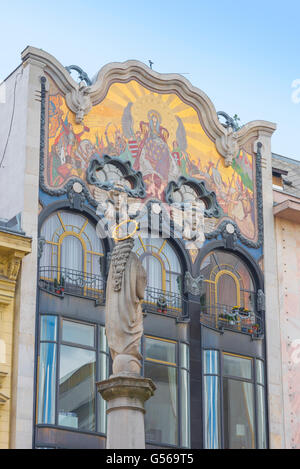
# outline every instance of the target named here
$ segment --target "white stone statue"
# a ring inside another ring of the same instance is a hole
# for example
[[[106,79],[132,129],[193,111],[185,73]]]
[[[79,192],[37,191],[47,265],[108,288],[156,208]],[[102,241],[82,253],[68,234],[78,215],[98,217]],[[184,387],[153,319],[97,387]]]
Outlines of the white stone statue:
[[[124,240],[117,241],[112,253],[110,267],[107,284],[106,299],[106,334],[113,362],[113,375],[125,373],[140,375],[141,366],[140,344],[143,331],[143,319],[141,301],[144,297],[147,280],[146,272],[136,254],[132,252],[134,242],[134,238],[128,238]]]

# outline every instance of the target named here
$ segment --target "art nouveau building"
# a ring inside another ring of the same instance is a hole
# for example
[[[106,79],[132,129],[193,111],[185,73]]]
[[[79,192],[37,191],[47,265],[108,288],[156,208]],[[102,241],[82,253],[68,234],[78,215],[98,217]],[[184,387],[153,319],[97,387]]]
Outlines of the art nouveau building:
[[[22,273],[20,320],[18,326],[19,347],[15,352],[15,420],[13,446],[48,448],[105,448],[106,419],[105,403],[97,393],[95,383],[109,376],[111,367],[104,329],[106,281],[113,241],[106,231],[111,221],[105,214],[116,207],[113,195],[126,196],[126,207],[139,225],[134,249],[147,270],[148,282],[143,304],[145,333],[142,341],[143,373],[155,382],[158,391],[146,404],[146,447],[217,448],[278,448],[288,446],[282,403],[284,392],[281,371],[280,320],[273,207],[271,137],[276,125],[263,121],[252,121],[240,129],[223,113],[218,116],[209,98],[180,75],[160,75],[139,62],[112,63],[102,68],[93,82],[78,68],[80,84],[73,80],[74,67],[65,68],[45,51],[29,47],[22,53],[22,64],[6,81],[6,101],[1,110],[0,149],[5,149],[4,162],[0,172],[1,216],[8,219],[21,211],[23,229],[32,239],[32,254]],[[15,105],[12,126],[7,118]]]

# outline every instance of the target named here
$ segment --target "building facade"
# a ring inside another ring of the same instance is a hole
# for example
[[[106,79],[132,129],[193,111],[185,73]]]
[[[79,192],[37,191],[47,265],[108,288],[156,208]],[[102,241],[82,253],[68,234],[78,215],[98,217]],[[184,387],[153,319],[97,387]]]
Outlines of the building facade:
[[[15,359],[14,350],[19,347],[18,333],[18,323],[20,315],[19,302],[19,295],[21,279],[20,271],[23,257],[30,253],[31,249],[31,239],[25,236],[17,227],[9,226],[5,223],[0,221],[0,449],[8,449],[11,444],[11,440],[16,423],[15,418],[15,398],[16,394],[15,377],[13,371],[15,364]]]
[[[300,388],[299,347],[300,343],[299,304],[299,224],[300,220],[299,215],[300,200],[299,181],[300,167],[299,162],[277,155],[273,155],[273,187],[275,227],[277,250],[278,276],[278,294],[280,310],[280,321],[281,337],[282,377],[284,389],[283,396],[283,403],[286,433],[286,448],[299,448],[300,438],[300,423],[299,419],[300,413],[299,404]]]
[[[21,211],[23,229],[32,239],[32,254],[24,272],[22,305],[20,311],[20,344],[16,351],[16,422],[11,447],[63,448],[105,448],[106,418],[105,403],[97,393],[95,383],[109,377],[111,365],[105,335],[105,291],[117,204],[127,211],[126,229],[136,231],[134,249],[147,271],[148,281],[144,300],[143,374],[153,380],[157,387],[156,393],[146,404],[146,445],[150,448],[281,448],[289,446],[290,422],[286,420],[282,403],[287,398],[282,357],[282,313],[278,300],[279,290],[276,253],[278,240],[274,224],[271,137],[276,125],[263,121],[250,122],[240,129],[225,113],[217,113],[210,99],[180,75],[161,75],[139,62],[112,63],[103,67],[93,82],[79,67],[64,67],[44,51],[29,47],[22,53],[22,64],[6,81],[7,97],[2,116],[8,115],[17,103],[9,144],[5,145],[10,125],[3,122],[0,136],[6,153],[0,173],[0,188],[14,201],[9,206],[1,196],[1,209],[6,219]],[[78,72],[80,83],[74,81],[71,74]],[[21,362],[26,361],[26,377]],[[26,342],[26,357],[22,352]]]

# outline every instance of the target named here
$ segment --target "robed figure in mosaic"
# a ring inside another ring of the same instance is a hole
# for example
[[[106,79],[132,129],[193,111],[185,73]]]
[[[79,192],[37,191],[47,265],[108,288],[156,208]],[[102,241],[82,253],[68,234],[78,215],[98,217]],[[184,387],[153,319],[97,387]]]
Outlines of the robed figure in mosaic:
[[[112,253],[110,268],[108,277],[106,299],[106,333],[111,354],[113,361],[113,374],[128,373],[140,374],[141,364],[140,344],[143,331],[143,317],[141,303],[143,298],[147,280],[146,272],[136,254],[132,252],[134,241],[131,237],[117,242]]]

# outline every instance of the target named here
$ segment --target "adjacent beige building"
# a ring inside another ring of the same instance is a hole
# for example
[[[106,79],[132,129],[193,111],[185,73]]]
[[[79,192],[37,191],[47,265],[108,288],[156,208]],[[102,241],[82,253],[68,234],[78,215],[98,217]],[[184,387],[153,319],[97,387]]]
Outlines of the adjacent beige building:
[[[16,366],[16,356],[14,352],[18,346],[18,329],[20,313],[19,304],[20,306],[19,291],[21,281],[22,259],[31,252],[31,239],[17,232],[9,231],[0,226],[0,449],[7,449],[11,447],[12,443],[11,439],[13,430],[15,423],[14,402],[16,401],[18,390],[14,383],[14,370]]]

